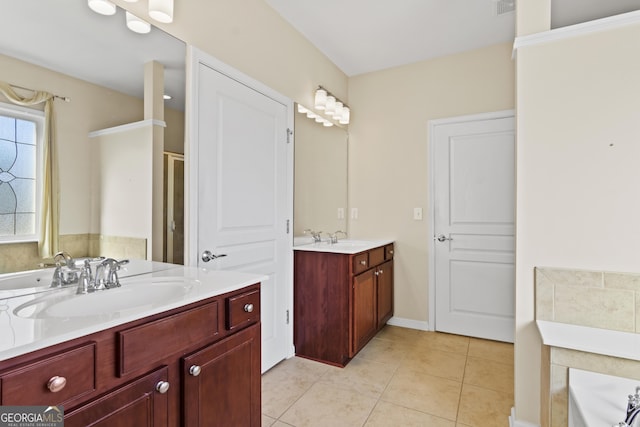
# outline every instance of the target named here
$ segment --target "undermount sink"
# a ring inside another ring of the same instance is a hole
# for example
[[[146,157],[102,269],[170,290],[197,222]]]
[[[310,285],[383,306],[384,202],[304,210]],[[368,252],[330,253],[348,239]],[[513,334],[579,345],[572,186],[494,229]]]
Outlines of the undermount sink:
[[[178,277],[162,277],[143,280],[131,280],[123,283],[121,287],[104,290],[82,295],[76,295],[76,286],[65,288],[57,292],[38,297],[15,308],[14,315],[24,318],[42,319],[91,317],[108,315],[113,316],[119,316],[130,310],[138,310],[178,300],[188,293],[194,284],[199,283],[195,280]]]

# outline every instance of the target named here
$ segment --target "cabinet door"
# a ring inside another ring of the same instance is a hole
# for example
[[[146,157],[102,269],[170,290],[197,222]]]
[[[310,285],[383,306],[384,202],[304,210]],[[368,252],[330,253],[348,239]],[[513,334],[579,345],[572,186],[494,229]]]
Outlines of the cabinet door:
[[[258,323],[250,327],[182,359],[184,427],[244,426],[261,426],[261,385],[260,324]]]
[[[377,325],[378,329],[382,328],[391,317],[393,313],[393,261],[388,261],[376,268],[377,290],[377,296],[378,300],[377,304]]]
[[[65,427],[145,427],[159,427],[168,425],[168,393],[157,391],[156,386],[168,379],[168,369],[165,367],[153,372],[115,390],[85,405],[66,413],[64,423]]]
[[[361,349],[376,332],[377,324],[376,291],[374,270],[370,270],[353,277],[353,330],[352,357]]]

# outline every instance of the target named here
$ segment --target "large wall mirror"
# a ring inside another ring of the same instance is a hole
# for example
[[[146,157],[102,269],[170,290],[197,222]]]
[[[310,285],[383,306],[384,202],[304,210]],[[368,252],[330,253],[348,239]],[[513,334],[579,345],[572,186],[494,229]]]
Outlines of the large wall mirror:
[[[100,179],[95,173],[98,154],[93,141],[88,136],[89,132],[144,120],[144,64],[154,60],[164,66],[165,92],[173,97],[165,103],[165,151],[184,153],[185,44],[155,27],[147,34],[137,34],[126,28],[124,11],[119,8],[114,16],[97,15],[82,1],[63,2],[34,0],[4,1],[2,12],[5,19],[0,29],[0,79],[16,87],[46,91],[70,98],[70,102],[56,100],[54,104],[59,176],[59,223],[60,247],[75,256],[88,256],[90,235],[100,235],[103,219],[96,213],[99,207]],[[0,273],[36,268],[40,261],[35,243],[0,244]],[[126,149],[115,156],[127,157]],[[128,208],[122,205],[122,213]],[[0,96],[0,102],[7,101]]]
[[[346,130],[336,126],[326,127],[308,118],[304,114],[296,113],[295,117],[294,208],[294,236],[301,237],[305,235],[304,230],[309,229],[318,232],[323,232],[323,238],[327,238],[327,233],[333,233],[339,230],[347,232],[347,186],[348,134]]]

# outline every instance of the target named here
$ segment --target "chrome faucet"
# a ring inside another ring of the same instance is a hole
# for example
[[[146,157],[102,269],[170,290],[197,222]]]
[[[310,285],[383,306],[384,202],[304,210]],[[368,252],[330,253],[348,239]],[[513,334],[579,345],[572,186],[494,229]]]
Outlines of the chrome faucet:
[[[338,234],[343,234],[345,238],[347,237],[347,233],[343,231],[339,230],[331,234],[329,234],[331,244],[335,244],[338,243]]]
[[[640,411],[640,386],[637,386],[634,395],[628,395],[628,402],[626,412],[626,417],[624,421],[619,423],[617,427],[631,427],[633,426]]]
[[[99,290],[108,289],[121,286],[119,280],[117,273],[120,270],[121,266],[127,264],[129,260],[118,261],[112,258],[106,258],[98,265],[95,272],[94,285],[95,290]]]

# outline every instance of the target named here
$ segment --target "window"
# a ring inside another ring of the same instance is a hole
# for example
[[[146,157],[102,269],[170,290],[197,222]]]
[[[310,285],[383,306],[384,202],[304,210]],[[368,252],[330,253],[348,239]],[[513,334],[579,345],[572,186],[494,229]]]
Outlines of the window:
[[[44,114],[40,111],[8,104],[0,103],[0,242],[37,241],[39,235],[40,211],[42,184],[42,157],[44,118]]]

